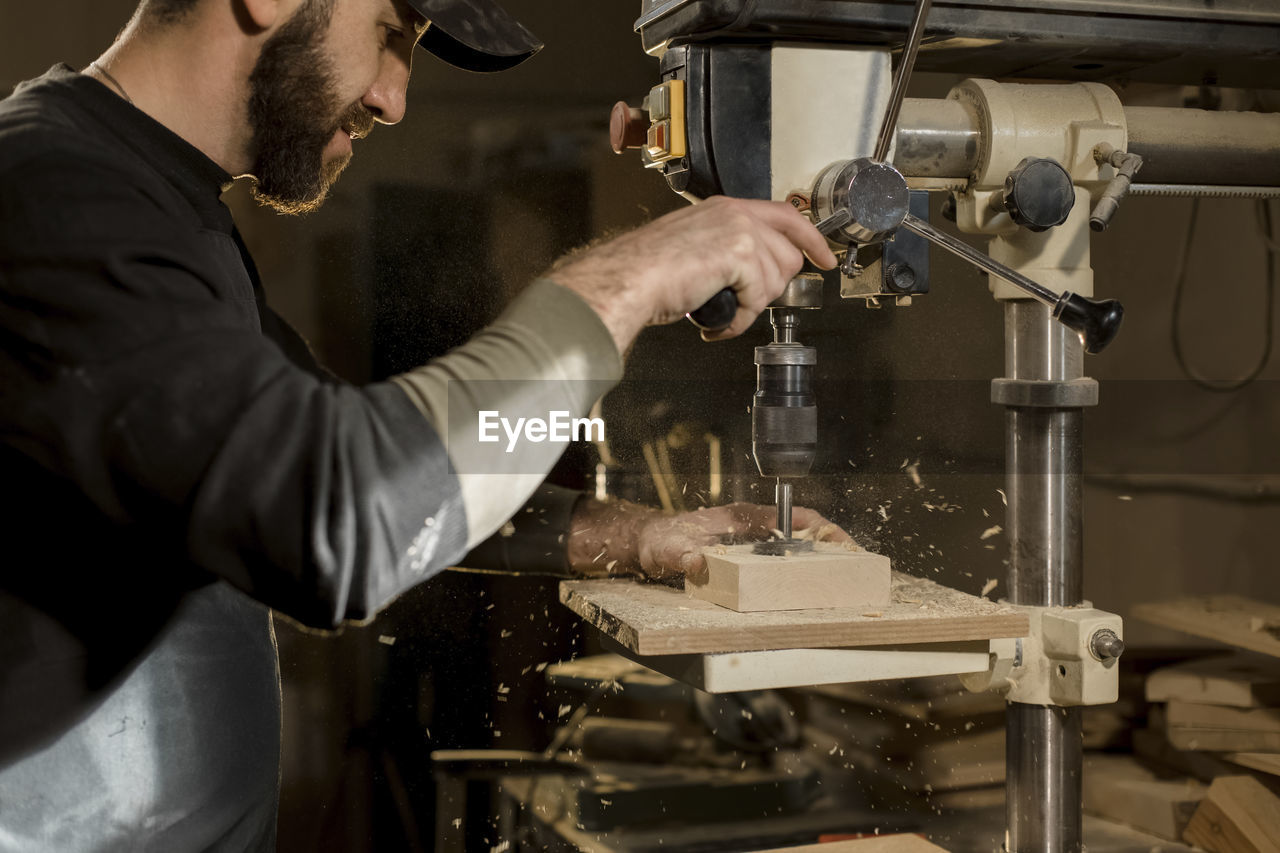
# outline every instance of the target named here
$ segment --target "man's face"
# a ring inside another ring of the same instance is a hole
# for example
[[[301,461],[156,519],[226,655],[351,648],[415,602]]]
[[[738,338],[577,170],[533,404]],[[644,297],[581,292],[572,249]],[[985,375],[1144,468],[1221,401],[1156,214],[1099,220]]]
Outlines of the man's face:
[[[390,2],[379,0],[305,0],[300,9],[267,40],[250,77],[249,115],[255,198],[283,213],[299,214],[312,211],[322,203],[332,185],[352,157],[351,139],[366,137],[377,120],[393,123],[401,118],[413,35]],[[384,105],[385,91],[397,89],[398,107]],[[339,27],[343,30],[336,49],[328,36]],[[336,4],[344,4],[338,23],[333,21]]]

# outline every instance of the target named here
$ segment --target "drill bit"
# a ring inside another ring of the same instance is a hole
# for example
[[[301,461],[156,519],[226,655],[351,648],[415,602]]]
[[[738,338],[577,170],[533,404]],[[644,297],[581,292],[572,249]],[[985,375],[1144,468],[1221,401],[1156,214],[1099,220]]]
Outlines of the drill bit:
[[[777,528],[783,539],[788,540],[793,539],[792,485],[778,477],[775,491],[777,508]]]

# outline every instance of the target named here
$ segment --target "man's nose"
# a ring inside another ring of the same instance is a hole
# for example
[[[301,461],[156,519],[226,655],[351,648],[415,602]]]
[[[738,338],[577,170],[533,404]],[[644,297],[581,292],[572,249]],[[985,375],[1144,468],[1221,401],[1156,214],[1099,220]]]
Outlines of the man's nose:
[[[411,67],[411,58],[389,50],[381,62],[378,75],[363,97],[361,102],[373,115],[378,122],[387,125],[395,125],[403,119],[406,111],[407,91]]]

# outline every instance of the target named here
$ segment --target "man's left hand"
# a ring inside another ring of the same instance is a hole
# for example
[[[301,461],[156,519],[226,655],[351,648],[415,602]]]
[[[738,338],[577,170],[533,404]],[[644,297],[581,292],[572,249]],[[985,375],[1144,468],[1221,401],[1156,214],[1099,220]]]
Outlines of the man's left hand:
[[[570,570],[587,577],[638,575],[668,583],[688,575],[696,577],[707,569],[701,548],[728,542],[761,541],[775,535],[776,507],[737,503],[666,516],[657,510],[623,501],[602,502],[586,498],[575,513],[569,541]],[[796,506],[793,510],[793,526],[795,537],[832,542],[852,542],[849,534],[814,510]]]

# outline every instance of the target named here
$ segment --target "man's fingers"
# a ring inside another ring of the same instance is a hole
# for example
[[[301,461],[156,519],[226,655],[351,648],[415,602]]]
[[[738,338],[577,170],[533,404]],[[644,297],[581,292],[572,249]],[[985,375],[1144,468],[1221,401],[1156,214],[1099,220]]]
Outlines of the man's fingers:
[[[840,542],[853,542],[852,537],[845,531],[837,525],[831,522],[819,513],[811,509],[796,506],[793,510],[793,529],[812,531],[812,538],[819,541]]]
[[[766,539],[772,535],[776,522],[776,507],[739,502],[723,506],[706,508],[672,517],[657,517],[640,533],[639,554],[641,569],[648,578],[659,580],[670,579],[682,576],[704,577],[707,563],[701,552],[704,547],[718,544],[725,540],[742,542]],[[793,523],[796,530],[806,531],[813,539],[830,542],[851,542],[849,534],[814,510],[797,506],[793,511]]]
[[[805,216],[784,202],[769,202],[757,200],[748,200],[762,220],[784,236],[818,266],[827,269],[834,268],[837,262],[827,240]]]
[[[661,579],[685,576],[697,578],[704,576],[706,571],[706,562],[701,553],[701,548],[715,543],[716,537],[712,536],[700,537],[676,536],[655,544],[649,554],[650,558],[647,565],[642,565],[642,569],[649,578]]]

